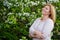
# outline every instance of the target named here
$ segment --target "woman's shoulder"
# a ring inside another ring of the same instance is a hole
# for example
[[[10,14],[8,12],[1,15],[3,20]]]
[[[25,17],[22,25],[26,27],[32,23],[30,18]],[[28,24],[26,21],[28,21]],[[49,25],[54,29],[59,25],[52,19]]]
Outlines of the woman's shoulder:
[[[54,23],[52,19],[50,17],[48,20],[49,23]]]
[[[41,20],[41,17],[39,17],[35,19],[40,20]]]
[[[39,17],[34,20],[37,21],[38,21],[42,18]]]

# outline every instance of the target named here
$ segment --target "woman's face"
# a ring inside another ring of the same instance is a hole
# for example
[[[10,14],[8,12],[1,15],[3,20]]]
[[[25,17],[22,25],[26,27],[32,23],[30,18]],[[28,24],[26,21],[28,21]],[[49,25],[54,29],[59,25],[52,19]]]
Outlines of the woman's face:
[[[49,15],[50,7],[48,6],[46,6],[42,8],[42,14],[45,15]]]

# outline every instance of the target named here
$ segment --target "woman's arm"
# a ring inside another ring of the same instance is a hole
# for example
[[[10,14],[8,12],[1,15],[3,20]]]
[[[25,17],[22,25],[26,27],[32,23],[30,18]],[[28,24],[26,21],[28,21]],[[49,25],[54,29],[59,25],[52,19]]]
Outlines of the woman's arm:
[[[42,33],[36,30],[35,30],[33,34],[29,33],[29,37],[32,38],[41,38],[39,39],[43,38],[42,35]]]
[[[29,33],[29,37],[37,38],[37,33],[39,32],[35,30],[32,35],[32,33]]]
[[[38,17],[34,22],[29,29],[29,37],[35,37],[35,35],[31,35],[35,32],[34,26],[35,27],[38,20]]]
[[[36,38],[36,36],[32,34],[29,34],[29,37],[32,38]]]
[[[44,38],[42,35],[43,33],[39,31],[35,30],[34,34],[33,34],[35,38],[40,38],[40,39]]]

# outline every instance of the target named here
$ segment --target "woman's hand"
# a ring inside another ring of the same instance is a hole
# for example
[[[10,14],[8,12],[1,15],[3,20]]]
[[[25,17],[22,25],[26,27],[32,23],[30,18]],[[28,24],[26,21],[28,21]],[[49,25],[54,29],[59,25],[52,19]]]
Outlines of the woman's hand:
[[[36,38],[37,36],[33,34],[29,34],[29,37],[32,38]]]
[[[35,30],[33,34],[29,34],[29,37],[36,38],[44,39],[42,38],[45,38],[41,35],[44,34],[40,32],[36,30],[36,32]]]
[[[36,38],[40,38],[42,39],[45,38],[41,35],[44,34],[38,31],[35,31],[34,36],[35,34]]]
[[[30,32],[29,37],[32,38],[38,38],[39,37],[41,33],[38,31],[34,31],[34,33],[32,35]]]

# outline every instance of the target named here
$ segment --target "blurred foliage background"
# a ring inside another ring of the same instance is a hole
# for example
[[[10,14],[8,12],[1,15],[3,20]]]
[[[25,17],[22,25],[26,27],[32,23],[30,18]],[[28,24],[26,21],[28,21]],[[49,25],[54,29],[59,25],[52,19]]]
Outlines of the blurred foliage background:
[[[29,28],[32,24],[36,18],[41,17],[41,8],[46,4],[46,0],[0,0],[0,40],[30,40],[32,39],[28,37],[29,32]],[[56,10],[56,16],[57,14],[56,18],[57,18],[53,32],[52,40],[59,40],[60,38],[60,0],[49,0],[49,2],[55,6]]]

